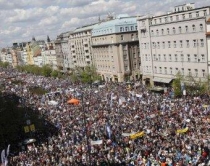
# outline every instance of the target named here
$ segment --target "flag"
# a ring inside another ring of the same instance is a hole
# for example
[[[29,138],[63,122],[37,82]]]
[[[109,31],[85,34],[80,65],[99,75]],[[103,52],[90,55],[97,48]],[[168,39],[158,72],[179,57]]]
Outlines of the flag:
[[[3,163],[4,165],[6,157],[5,154],[5,150],[2,150],[1,155],[1,163]]]
[[[107,125],[106,128],[106,130],[108,134],[109,139],[111,139],[111,129],[109,125]]]
[[[10,148],[10,143],[7,148],[6,156],[8,157],[9,156]]]

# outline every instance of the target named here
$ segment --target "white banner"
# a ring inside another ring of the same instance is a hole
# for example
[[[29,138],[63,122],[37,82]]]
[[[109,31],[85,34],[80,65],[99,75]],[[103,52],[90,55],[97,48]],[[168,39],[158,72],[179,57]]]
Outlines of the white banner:
[[[103,141],[102,140],[98,140],[96,141],[91,141],[91,145],[98,145],[102,144]]]

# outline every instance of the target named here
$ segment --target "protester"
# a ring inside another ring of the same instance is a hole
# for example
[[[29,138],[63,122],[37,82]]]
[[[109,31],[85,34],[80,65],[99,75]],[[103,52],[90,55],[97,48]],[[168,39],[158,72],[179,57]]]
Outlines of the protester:
[[[34,144],[26,150],[20,152],[18,156],[11,157],[8,165],[13,165],[20,166],[24,165],[33,166],[41,165],[46,166],[54,166],[111,165],[139,166],[164,165],[172,166],[177,165],[183,166],[198,165],[210,165],[210,115],[209,96],[207,95],[200,97],[198,96],[194,97],[188,96],[178,99],[173,99],[167,94],[157,94],[150,91],[140,82],[134,82],[133,88],[129,88],[125,83],[119,83],[107,82],[105,86],[95,87],[91,87],[80,84],[74,84],[70,80],[49,78],[24,73],[20,73],[15,70],[9,71],[2,69],[4,76],[15,77],[15,79],[25,83],[21,85],[15,85],[10,82],[4,87],[4,93],[14,93],[22,98],[26,105],[32,106],[37,114],[44,115],[49,122],[53,124],[59,131],[58,135],[54,135],[52,130],[48,129],[51,134],[46,141],[36,145]],[[30,94],[29,88],[33,86],[39,86],[48,91],[49,93],[40,96],[36,94]],[[72,98],[76,98],[80,101],[78,105],[67,104],[67,101]],[[7,81],[4,77],[0,77],[0,81]]]

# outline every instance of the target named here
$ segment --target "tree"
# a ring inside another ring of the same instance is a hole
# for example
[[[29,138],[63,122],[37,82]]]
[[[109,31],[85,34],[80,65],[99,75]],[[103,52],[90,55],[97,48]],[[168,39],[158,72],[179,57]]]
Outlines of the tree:
[[[57,70],[53,70],[51,73],[51,76],[55,78],[59,76],[59,72]]]
[[[45,65],[42,67],[42,72],[41,72],[43,76],[47,77],[51,76],[52,69],[49,67],[51,66]]]
[[[180,72],[178,72],[175,79],[173,81],[172,86],[174,90],[174,96],[177,97],[181,97],[182,96],[181,81],[183,81],[183,78]]]

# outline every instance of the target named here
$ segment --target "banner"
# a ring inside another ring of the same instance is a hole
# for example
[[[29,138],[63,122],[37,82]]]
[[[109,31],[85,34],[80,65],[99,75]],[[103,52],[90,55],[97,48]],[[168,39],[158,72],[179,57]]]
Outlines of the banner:
[[[35,127],[34,124],[31,124],[30,126],[30,130],[34,132],[35,131]]]
[[[135,139],[139,137],[142,137],[144,135],[144,131],[141,132],[140,132],[130,135],[131,140],[132,139]]]
[[[98,140],[96,141],[91,141],[91,145],[98,145],[102,144],[103,141],[102,140]]]
[[[24,126],[24,130],[26,134],[27,133],[29,132],[29,126]]]
[[[136,133],[122,133],[122,136],[127,137],[128,137],[135,134]]]
[[[178,129],[177,132],[178,133],[182,134],[180,133],[186,133],[188,131],[188,127],[187,127],[183,129]]]

